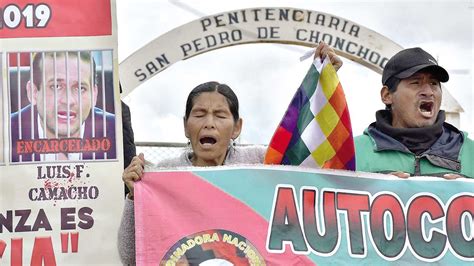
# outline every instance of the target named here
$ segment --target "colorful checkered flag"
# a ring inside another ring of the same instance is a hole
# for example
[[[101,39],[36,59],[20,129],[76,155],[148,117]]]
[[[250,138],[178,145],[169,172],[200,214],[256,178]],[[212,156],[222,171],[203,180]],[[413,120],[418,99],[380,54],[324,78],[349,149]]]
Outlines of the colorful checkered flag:
[[[327,56],[323,63],[319,58],[315,59],[292,100],[280,124],[276,130],[268,147],[264,163],[269,164],[298,165],[315,168],[325,168],[355,170],[355,151],[349,112],[342,87],[340,83],[335,70]]]

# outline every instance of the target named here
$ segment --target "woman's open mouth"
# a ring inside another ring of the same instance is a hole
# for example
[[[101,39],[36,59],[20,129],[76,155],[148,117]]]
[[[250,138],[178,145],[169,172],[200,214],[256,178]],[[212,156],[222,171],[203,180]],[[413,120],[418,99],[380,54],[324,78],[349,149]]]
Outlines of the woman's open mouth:
[[[205,137],[201,137],[199,140],[201,144],[201,145],[206,146],[210,146],[214,145],[217,141],[214,137],[208,136],[203,136]]]

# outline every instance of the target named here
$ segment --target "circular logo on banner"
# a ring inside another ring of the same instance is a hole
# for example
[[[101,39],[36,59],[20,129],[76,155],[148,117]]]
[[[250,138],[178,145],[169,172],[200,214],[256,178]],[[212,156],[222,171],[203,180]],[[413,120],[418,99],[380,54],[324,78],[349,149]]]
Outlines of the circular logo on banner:
[[[199,232],[185,237],[181,239],[170,248],[162,260],[160,264],[168,266],[175,265],[193,265],[206,266],[217,265],[221,266],[234,265],[265,265],[265,261],[254,246],[244,237],[239,234],[230,231],[219,229],[213,229]]]

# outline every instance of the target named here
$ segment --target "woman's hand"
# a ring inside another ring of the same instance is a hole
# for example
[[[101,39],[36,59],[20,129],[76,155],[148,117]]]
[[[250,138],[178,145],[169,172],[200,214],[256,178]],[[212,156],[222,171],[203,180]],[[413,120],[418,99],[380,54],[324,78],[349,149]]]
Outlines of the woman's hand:
[[[397,172],[390,172],[389,174],[396,176],[399,178],[406,179],[410,177],[410,174],[400,171],[395,171]]]
[[[134,157],[129,165],[124,171],[122,177],[123,181],[128,188],[130,192],[129,191],[128,197],[129,199],[133,199],[134,187],[134,182],[140,180],[143,174],[144,170],[144,164],[145,162],[143,153],[138,154],[140,155]]]
[[[330,46],[323,42],[320,42],[315,52],[314,59],[320,57],[323,61],[327,55],[329,58],[331,63],[334,67],[337,72],[343,64],[342,60],[337,56],[335,52]]]

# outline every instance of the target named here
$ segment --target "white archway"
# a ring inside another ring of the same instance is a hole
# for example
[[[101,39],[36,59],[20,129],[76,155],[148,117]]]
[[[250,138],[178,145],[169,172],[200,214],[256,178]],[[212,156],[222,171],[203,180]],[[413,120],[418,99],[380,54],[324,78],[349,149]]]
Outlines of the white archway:
[[[120,63],[120,79],[124,89],[122,97],[128,94],[140,85],[177,62],[214,50],[237,45],[253,43],[267,43],[290,44],[313,47],[320,41],[324,41],[334,48],[338,54],[362,65],[380,74],[388,59],[403,48],[395,42],[380,34],[350,20],[330,14],[317,11],[285,7],[260,7],[228,11],[200,18],[176,28],[156,38]],[[458,102],[449,94],[448,90],[444,90],[443,107],[447,112],[448,120],[459,126],[459,112],[463,111]]]

